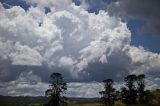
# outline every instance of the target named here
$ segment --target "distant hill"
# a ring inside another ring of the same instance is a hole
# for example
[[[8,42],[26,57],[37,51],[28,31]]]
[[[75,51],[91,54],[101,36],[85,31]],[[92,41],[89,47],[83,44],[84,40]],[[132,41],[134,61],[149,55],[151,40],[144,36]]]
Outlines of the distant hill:
[[[0,103],[22,103],[26,104],[31,103],[36,103],[43,104],[48,102],[49,98],[44,96],[33,97],[29,96],[4,96],[0,95]],[[77,98],[72,97],[68,98],[69,103],[70,102],[83,103],[87,103],[98,102],[99,100],[99,98]]]
[[[36,97],[26,96],[2,96],[1,94],[0,99],[0,103],[26,103],[24,104],[32,103],[41,103],[39,104],[43,103],[46,103],[48,100],[48,98],[43,96]]]

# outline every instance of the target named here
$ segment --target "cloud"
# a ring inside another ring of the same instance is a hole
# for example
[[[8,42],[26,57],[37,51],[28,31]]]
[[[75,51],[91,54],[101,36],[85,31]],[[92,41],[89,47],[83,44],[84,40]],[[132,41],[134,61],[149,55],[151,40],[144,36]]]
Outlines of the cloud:
[[[103,90],[103,86],[102,83],[91,82],[89,83],[69,83],[68,85],[67,96],[71,97],[75,96],[73,97],[85,97],[90,98],[97,97],[101,96],[98,94],[100,93],[98,92]]]
[[[132,59],[132,64],[131,62],[132,68],[131,73],[136,73],[140,74],[145,73],[150,75],[154,75],[156,72],[156,74],[160,74],[159,71],[160,65],[159,67],[160,61],[160,54],[156,53],[153,53],[149,51],[143,49],[145,48],[141,47],[130,47],[129,54]]]
[[[139,30],[147,33],[150,32],[153,34],[159,35],[160,33],[160,28],[159,19],[160,15],[158,11],[160,11],[160,6],[159,8],[160,2],[157,0],[153,1],[149,0],[140,0],[142,1],[136,0],[132,1],[124,0],[100,0],[102,1],[96,0],[81,0],[80,4],[85,7],[85,8],[91,12],[96,12],[97,14],[100,10],[104,10],[109,12],[109,14],[114,16],[121,17],[123,20],[128,21],[133,20],[131,19],[141,20],[143,24],[141,29]],[[76,1],[78,0],[73,0]]]
[[[31,3],[35,4],[36,2],[37,6],[31,6],[28,10],[24,10],[24,9],[18,6],[14,6],[6,10],[1,4],[0,7],[1,14],[0,21],[0,54],[1,60],[0,71],[4,76],[0,75],[1,83],[9,82],[11,87],[15,87],[11,83],[18,83],[18,81],[23,88],[16,88],[20,91],[17,91],[11,88],[6,92],[13,91],[9,93],[11,94],[18,95],[22,93],[28,89],[30,93],[34,92],[30,89],[37,89],[37,87],[44,86],[43,82],[48,84],[49,76],[52,72],[58,72],[62,73],[67,82],[89,82],[93,81],[100,82],[107,78],[113,78],[117,82],[121,83],[126,75],[133,73],[137,74],[142,73],[150,75],[160,74],[158,70],[160,65],[160,54],[151,52],[146,50],[141,47],[135,47],[130,45],[131,39],[131,32],[127,27],[127,23],[123,22],[122,19],[114,16],[110,16],[108,12],[104,11],[100,11],[96,14],[94,13],[90,13],[80,6],[76,6],[74,3],[68,2],[63,5],[59,5],[60,3],[66,1],[41,1],[36,0],[32,1],[25,1]],[[36,80],[36,82],[39,82],[38,85],[30,84],[30,79],[32,83],[32,78],[27,80],[28,75],[32,76],[32,73],[35,78],[42,80]],[[46,5],[51,11],[45,14],[45,9]],[[92,95],[92,93],[87,94],[85,91],[81,91],[83,95]],[[28,83],[23,85],[21,80],[25,80],[24,82]],[[93,86],[97,89],[98,89],[98,86]],[[84,85],[81,87],[87,89]],[[94,91],[94,89],[88,88],[92,91]],[[27,89],[24,89],[27,85]]]
[[[28,96],[40,96],[44,95],[44,92],[48,89],[49,85],[48,83],[40,82],[41,80],[41,78],[33,74],[32,71],[30,71],[26,73],[21,73],[18,78],[14,81],[9,82],[11,83],[2,83],[1,81],[0,86],[0,94],[16,96],[21,96],[19,95]],[[66,93],[64,94],[67,95],[69,97],[85,97],[87,98],[100,97],[99,92],[100,91],[104,90],[104,88],[103,83],[97,82],[79,83],[81,82],[69,82],[71,83],[67,83],[67,88],[68,88]],[[159,88],[159,81],[158,79],[154,79],[150,77],[146,79],[146,89],[150,89],[151,90]],[[119,89],[125,85],[122,83],[114,83],[114,88],[115,86],[116,90],[121,90]]]
[[[147,84],[146,89],[152,90],[156,89],[160,89],[160,79],[158,78],[154,78],[150,77],[146,79],[146,86]]]
[[[36,50],[32,49],[27,46],[24,46],[17,42],[16,44],[15,42],[15,52],[11,52],[9,55],[9,58],[11,58],[12,64],[15,65],[42,65],[42,58],[40,54]]]
[[[96,12],[97,13],[101,10],[107,10],[108,6],[108,3],[109,5],[112,1],[113,2],[118,0],[72,0],[77,3],[79,2],[80,6],[91,12]]]
[[[63,7],[72,3],[72,0],[57,0],[59,1],[55,0],[50,0],[46,1],[42,0],[22,0],[28,3],[35,4],[37,4],[39,6],[46,7],[55,6],[56,8],[60,7],[63,8]]]
[[[151,0],[140,0],[142,1],[136,0],[132,1],[124,0],[120,0],[116,2],[112,2],[109,6],[108,9],[112,15],[121,16],[124,18],[129,17],[127,18],[135,19],[139,19],[145,22],[145,24],[143,30],[147,32],[150,31],[157,34],[158,36],[160,33],[160,26],[159,19],[160,15],[159,13],[160,9],[159,4],[160,6],[160,1],[158,0],[153,1]]]
[[[59,61],[59,66],[62,67],[72,67],[75,63],[76,65],[76,61],[73,61],[72,58],[64,56],[65,57],[61,57]]]
[[[39,7],[29,7],[28,11],[24,11],[21,7],[15,6],[7,10],[1,6],[2,12],[1,22],[0,27],[2,33],[0,38],[3,39],[2,45],[4,45],[7,40],[10,44],[9,50],[5,54],[7,58],[11,61],[12,65],[42,65],[40,66],[46,65],[52,68],[59,66],[60,68],[66,66],[65,70],[67,70],[71,75],[77,79],[81,76],[85,76],[90,73],[83,69],[87,68],[90,63],[98,62],[107,63],[108,59],[112,53],[121,52],[124,46],[128,45],[130,41],[130,32],[127,28],[125,23],[121,22],[121,19],[114,17],[110,17],[107,12],[101,11],[100,10],[99,14],[89,13],[82,8],[73,4],[68,4],[70,5],[64,6],[65,10],[53,9],[52,8],[50,13],[45,14],[44,9]]]
[[[5,86],[2,88],[0,88],[2,92],[0,92],[2,94],[16,96],[24,95],[25,96],[36,96],[45,95],[42,93],[44,93],[48,86],[48,84],[41,82],[41,78],[33,74],[32,71],[28,71],[30,72],[22,72],[17,79],[8,83],[4,83],[4,81],[2,86]]]

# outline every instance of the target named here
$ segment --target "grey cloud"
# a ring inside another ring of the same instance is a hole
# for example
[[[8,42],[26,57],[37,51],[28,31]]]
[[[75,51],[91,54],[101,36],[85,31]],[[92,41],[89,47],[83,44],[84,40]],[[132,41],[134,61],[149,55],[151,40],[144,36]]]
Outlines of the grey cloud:
[[[115,63],[116,62],[121,61],[116,59],[115,60],[109,61],[109,63],[105,64],[103,64],[99,62],[99,63],[97,62],[89,64],[87,68],[83,71],[85,71],[89,74],[87,75],[88,81],[92,81],[95,80],[100,82],[107,78],[111,78],[118,82],[121,82],[125,76],[127,76],[129,74],[128,70],[130,67],[130,60],[127,60],[128,63],[125,63],[125,67],[123,64],[122,66]],[[123,63],[123,59],[121,62]],[[113,63],[111,62],[113,61]]]
[[[159,20],[160,16],[159,10],[160,12],[160,1],[158,0],[124,0],[90,0],[81,0],[83,1],[81,5],[87,5],[87,9],[92,10],[91,12],[99,12],[100,10],[104,10],[108,11],[111,15],[120,17],[125,20],[128,21],[133,19],[137,19],[143,21],[144,23],[143,27],[139,30],[141,31],[148,32],[152,32],[154,34],[159,35],[160,33],[160,24]]]
[[[107,10],[108,6],[108,3],[109,5],[112,1],[113,2],[118,0],[81,0],[80,3],[80,5],[86,9],[91,12],[96,12],[97,13],[101,10]],[[74,0],[72,1],[76,1],[78,0]]]
[[[23,72],[19,75],[17,79],[8,83],[6,83],[6,88],[8,96],[9,95],[17,96],[18,95],[33,95],[37,96],[38,95],[42,95],[42,91],[43,93],[48,86],[48,84],[41,82],[41,78],[36,75],[33,74],[32,71],[28,71],[30,72]]]
[[[130,18],[131,19],[139,19],[145,22],[144,27],[145,28],[141,29],[145,31],[148,32],[148,30],[153,32],[154,33],[159,35],[160,33],[160,24],[159,20],[160,16],[160,8],[159,4],[160,6],[160,1],[158,0],[153,0],[155,1],[151,0],[120,0],[118,1],[114,3],[114,2],[109,5],[108,10],[112,15],[120,16],[128,20],[126,17]]]
[[[154,90],[152,89],[160,89],[160,79],[158,78],[153,78],[155,77],[148,76],[148,78],[146,80],[146,86],[147,84],[146,89]]]
[[[73,97],[99,97],[100,95],[99,96],[99,91],[103,90],[103,85],[104,84],[95,82],[91,82],[89,83],[69,83],[68,86],[67,96],[71,97],[75,96]]]

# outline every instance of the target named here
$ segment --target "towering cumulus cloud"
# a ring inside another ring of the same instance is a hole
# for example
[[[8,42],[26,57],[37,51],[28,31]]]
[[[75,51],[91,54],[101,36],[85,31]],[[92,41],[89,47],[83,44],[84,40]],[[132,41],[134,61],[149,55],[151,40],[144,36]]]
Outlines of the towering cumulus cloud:
[[[31,95],[34,91],[36,95],[41,95],[49,79],[49,74],[57,71],[63,74],[64,78],[69,82],[70,89],[77,88],[77,85],[83,87],[84,82],[93,81],[97,81],[85,87],[91,87],[89,91],[93,91],[88,94],[84,90],[82,96],[88,96],[93,95],[94,89],[98,89],[96,83],[106,78],[112,78],[116,81],[122,81],[123,77],[131,73],[144,73],[148,75],[151,75],[153,81],[156,76],[152,77],[155,73],[159,74],[160,64],[160,55],[143,49],[143,47],[135,47],[130,45],[131,38],[131,34],[125,22],[122,22],[121,18],[111,17],[106,11],[99,11],[99,14],[90,13],[80,6],[76,6],[72,1],[60,0],[26,0],[27,3],[31,5],[29,9],[25,10],[18,6],[14,6],[8,9],[4,8],[2,4],[0,4],[0,68],[0,93],[3,93],[11,95]],[[76,95],[74,90],[69,90],[69,94],[72,96]],[[50,10],[46,13],[46,6]],[[77,89],[81,91],[85,89]],[[75,83],[81,81],[82,83]],[[101,85],[99,89],[102,89]]]

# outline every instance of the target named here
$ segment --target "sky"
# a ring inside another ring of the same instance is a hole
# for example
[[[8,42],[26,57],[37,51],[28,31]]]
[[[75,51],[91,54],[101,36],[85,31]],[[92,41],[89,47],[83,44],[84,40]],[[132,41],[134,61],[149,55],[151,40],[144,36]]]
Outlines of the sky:
[[[119,89],[123,84],[124,77],[130,74],[146,74],[146,82],[147,88],[152,90],[160,88],[160,24],[159,20],[160,16],[160,1],[158,0],[133,0],[65,0],[0,0],[0,95],[4,95],[17,96],[21,95],[28,96],[37,96],[44,95],[45,90],[49,87],[50,74],[54,72],[58,72],[62,74],[65,80],[68,84],[68,89],[66,95],[72,97],[99,97],[98,91],[103,90],[103,85],[101,82],[105,79],[112,78],[115,82],[115,88]]]

